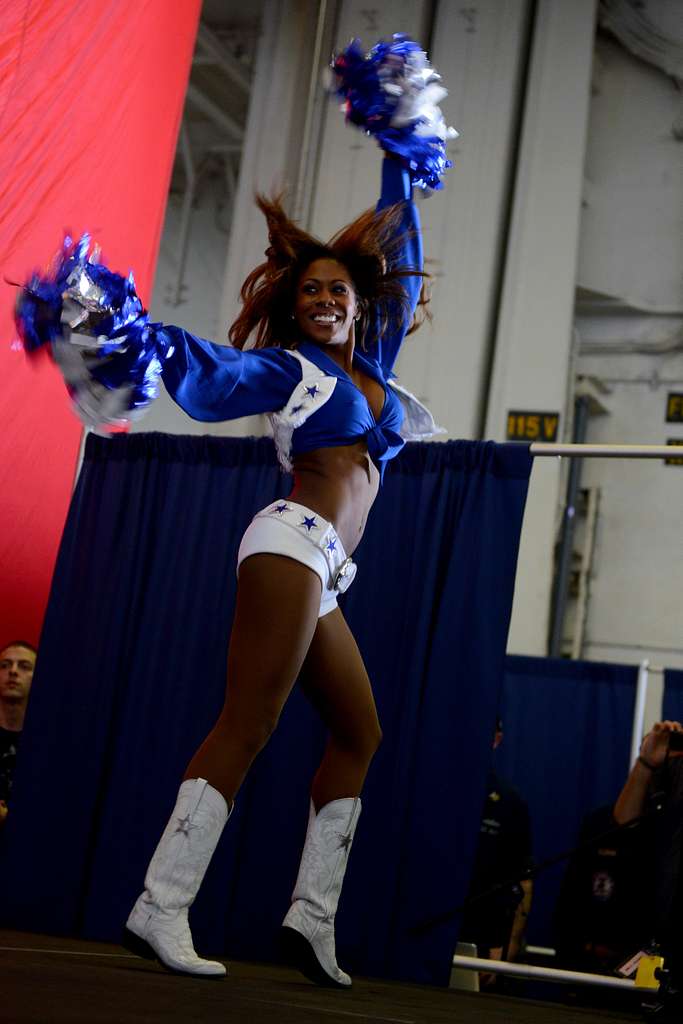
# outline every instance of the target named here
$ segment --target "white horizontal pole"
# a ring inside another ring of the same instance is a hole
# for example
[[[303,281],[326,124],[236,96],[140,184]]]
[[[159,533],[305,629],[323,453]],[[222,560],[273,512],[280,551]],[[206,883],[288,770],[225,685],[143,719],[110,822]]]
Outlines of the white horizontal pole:
[[[620,458],[654,458],[658,459],[676,457],[683,458],[683,446],[671,445],[591,444],[557,443],[532,442],[530,446],[531,455],[538,456],[597,457]]]
[[[624,990],[636,991],[635,981],[607,976],[522,964],[496,960],[464,956],[456,954],[453,958],[453,967],[468,969],[491,973],[496,973],[555,982],[566,982],[595,985],[601,987],[618,988]]]

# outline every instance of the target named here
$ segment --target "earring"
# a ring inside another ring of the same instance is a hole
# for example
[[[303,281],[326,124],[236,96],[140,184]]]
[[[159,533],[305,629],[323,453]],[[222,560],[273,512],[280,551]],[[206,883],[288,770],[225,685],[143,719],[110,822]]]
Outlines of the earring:
[[[290,319],[293,320],[295,320],[295,316],[292,312],[290,315]]]

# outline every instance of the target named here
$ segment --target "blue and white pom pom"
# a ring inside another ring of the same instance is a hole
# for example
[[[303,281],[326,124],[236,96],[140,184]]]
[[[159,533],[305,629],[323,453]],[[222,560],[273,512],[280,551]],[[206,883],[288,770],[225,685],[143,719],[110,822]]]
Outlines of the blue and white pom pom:
[[[98,249],[90,253],[90,237],[85,233],[76,243],[66,235],[62,249],[46,274],[35,273],[20,292],[15,309],[15,320],[26,351],[30,355],[47,345],[61,370],[78,414],[86,426],[97,429],[105,425],[120,425],[137,416],[157,396],[162,365],[157,334],[136,292],[133,276],[123,277],[98,262]]]
[[[413,185],[436,190],[442,188],[441,175],[453,164],[446,158],[446,140],[457,137],[457,130],[446,125],[438,104],[448,93],[440,83],[440,77],[431,65],[424,50],[405,34],[395,34],[390,42],[380,41],[368,54],[364,54],[359,41],[355,38],[346,49],[335,56],[331,65],[334,92],[344,100],[343,109],[348,120],[376,138],[381,148],[398,156],[410,172]]]

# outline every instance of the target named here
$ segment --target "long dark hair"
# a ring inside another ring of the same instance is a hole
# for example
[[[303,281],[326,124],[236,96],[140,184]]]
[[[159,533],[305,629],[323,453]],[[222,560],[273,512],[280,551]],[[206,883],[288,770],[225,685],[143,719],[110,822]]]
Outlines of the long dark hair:
[[[356,338],[361,347],[372,313],[378,314],[380,335],[384,333],[391,317],[411,315],[407,293],[400,279],[409,276],[428,278],[419,268],[393,265],[393,259],[405,240],[405,235],[395,235],[402,216],[401,202],[377,212],[369,209],[325,243],[301,229],[284,211],[281,194],[270,198],[257,193],[256,202],[266,218],[269,232],[269,246],[265,253],[266,259],[249,274],[241,288],[242,310],[230,328],[229,339],[236,348],[243,348],[251,334],[255,331],[254,347],[290,346],[300,340],[301,331],[292,318],[297,285],[306,268],[316,259],[331,259],[345,265],[353,282],[361,314],[356,329]],[[421,314],[414,317],[409,331],[415,330],[429,314],[427,310],[428,296],[423,282],[419,303]]]

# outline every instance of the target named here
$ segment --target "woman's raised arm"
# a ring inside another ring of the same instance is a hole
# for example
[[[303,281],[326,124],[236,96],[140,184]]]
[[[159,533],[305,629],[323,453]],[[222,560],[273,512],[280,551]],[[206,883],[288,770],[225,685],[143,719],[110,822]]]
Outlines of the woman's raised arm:
[[[382,165],[382,181],[381,194],[376,208],[377,212],[397,203],[402,203],[403,215],[396,228],[397,236],[402,239],[402,243],[392,256],[392,266],[402,266],[421,271],[423,267],[423,252],[419,214],[413,201],[410,174],[395,157],[385,156]],[[369,327],[365,346],[368,354],[379,362],[386,377],[390,374],[418,302],[422,285],[422,278],[418,276],[407,276],[401,279],[408,296],[411,313],[409,317],[405,310],[397,307],[383,336],[379,337],[378,317]]]

